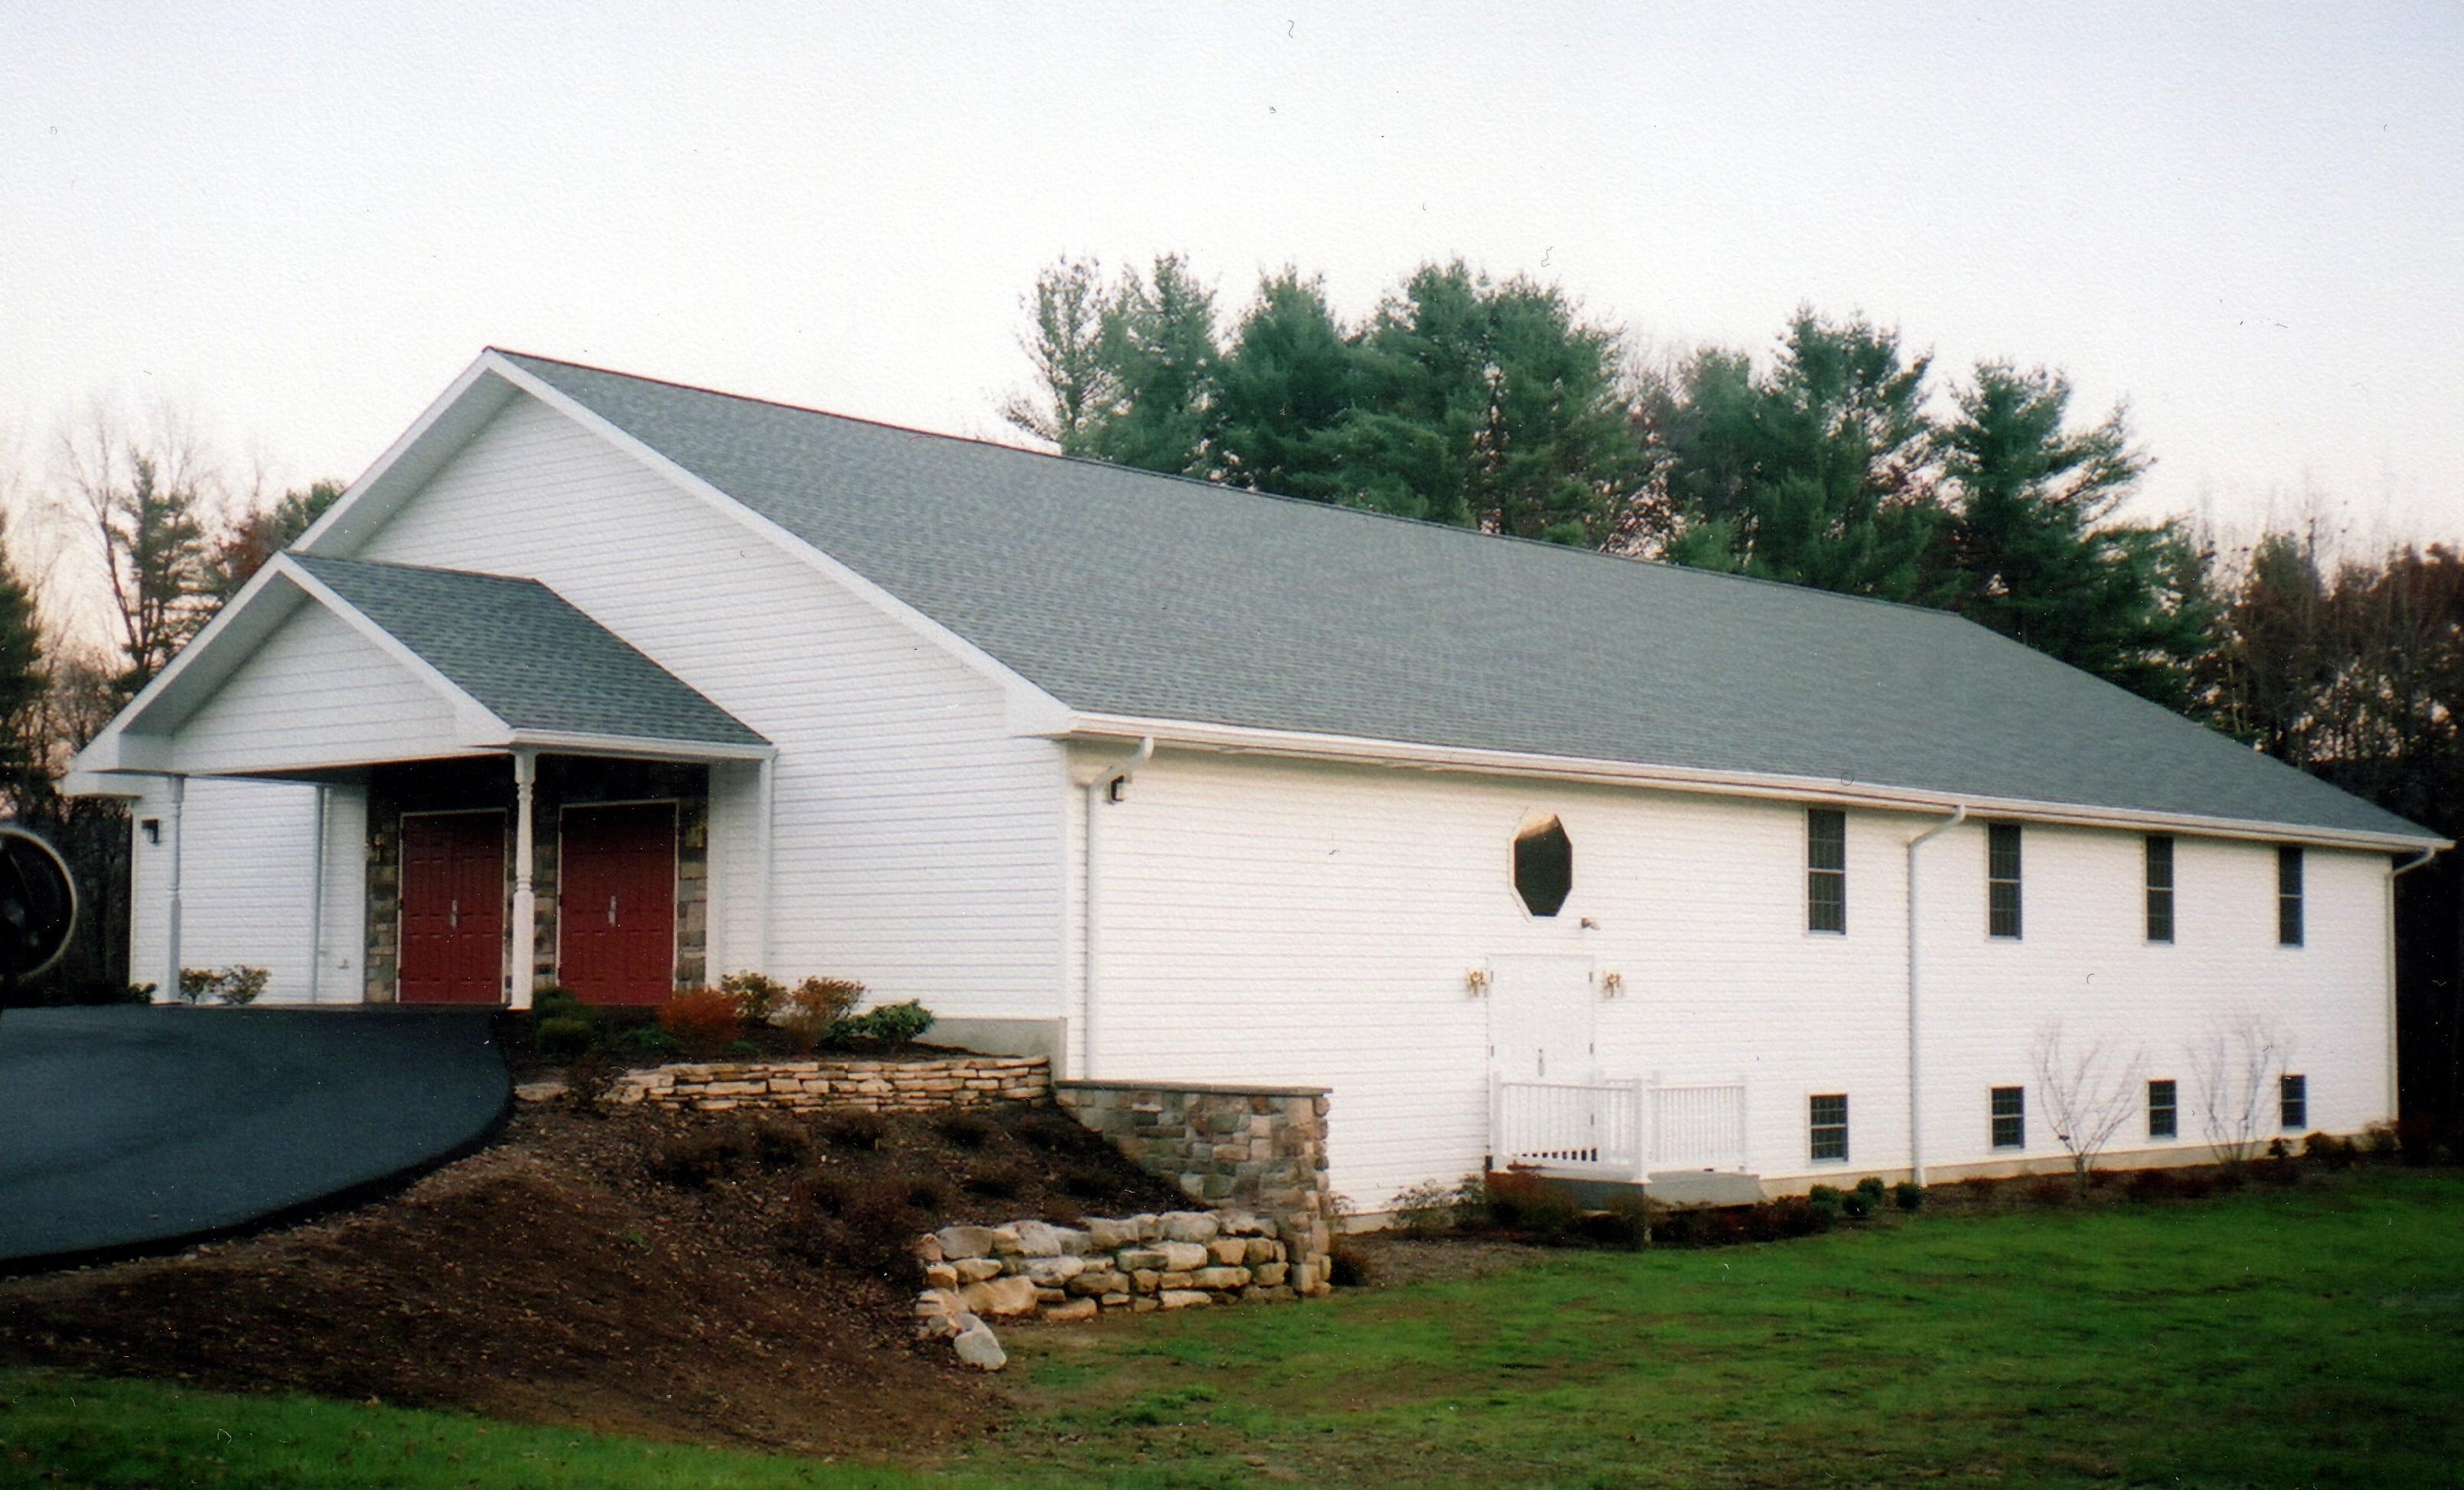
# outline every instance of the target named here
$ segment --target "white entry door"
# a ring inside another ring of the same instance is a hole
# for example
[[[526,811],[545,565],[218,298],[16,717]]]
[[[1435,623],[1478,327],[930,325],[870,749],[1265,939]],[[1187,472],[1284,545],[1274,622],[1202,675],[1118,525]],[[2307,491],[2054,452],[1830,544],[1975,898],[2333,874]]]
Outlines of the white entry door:
[[[1597,1002],[1591,958],[1575,956],[1520,955],[1493,958],[1487,1001],[1491,1070],[1500,1081],[1589,1084],[1596,1076],[1594,1049]]]

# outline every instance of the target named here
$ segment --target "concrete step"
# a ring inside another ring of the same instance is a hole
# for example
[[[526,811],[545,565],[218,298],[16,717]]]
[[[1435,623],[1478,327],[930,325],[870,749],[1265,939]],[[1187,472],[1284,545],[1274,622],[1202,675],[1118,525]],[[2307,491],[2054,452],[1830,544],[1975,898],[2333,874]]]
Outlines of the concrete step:
[[[1616,1201],[1640,1196],[1674,1209],[1751,1205],[1766,1198],[1757,1174],[1702,1171],[1673,1171],[1651,1172],[1642,1182],[1539,1172],[1531,1175],[1566,1196],[1573,1205],[1588,1212],[1614,1209]]]

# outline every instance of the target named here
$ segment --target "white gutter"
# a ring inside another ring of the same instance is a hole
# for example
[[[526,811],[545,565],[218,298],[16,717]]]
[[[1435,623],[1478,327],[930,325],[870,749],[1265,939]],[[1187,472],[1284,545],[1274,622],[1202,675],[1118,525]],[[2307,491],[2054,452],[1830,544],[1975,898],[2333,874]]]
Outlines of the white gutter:
[[[1084,923],[1082,935],[1083,989],[1081,1079],[1093,1079],[1097,1074],[1099,990],[1099,933],[1100,838],[1101,809],[1115,788],[1131,779],[1137,768],[1153,757],[1155,741],[1147,734],[1130,752],[1101,767],[1085,786],[1085,884],[1082,898]]]
[[[1925,1182],[1922,1127],[1919,952],[1920,947],[1918,850],[1927,842],[1964,822],[1969,814],[1966,804],[1956,805],[1949,817],[1906,843],[1906,974],[1908,1110],[1911,1181],[1922,1186]]]
[[[1050,738],[1130,739],[1150,736],[1177,747],[1446,772],[1533,777],[1825,805],[1915,812],[1949,812],[1963,807],[1974,814],[2017,820],[2270,843],[2299,843],[2325,847],[2412,852],[2431,843],[2441,848],[2454,844],[2419,834],[2381,833],[2190,814],[1939,792],[1831,778],[1638,763],[1512,751],[1442,746],[1363,737],[1082,712]]]

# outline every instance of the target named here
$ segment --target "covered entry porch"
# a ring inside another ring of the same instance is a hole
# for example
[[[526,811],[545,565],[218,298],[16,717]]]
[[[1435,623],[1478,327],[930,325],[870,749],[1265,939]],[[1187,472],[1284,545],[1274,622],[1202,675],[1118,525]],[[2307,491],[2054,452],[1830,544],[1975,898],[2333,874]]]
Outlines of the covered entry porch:
[[[353,560],[279,556],[77,760],[77,788],[136,798],[140,890],[135,975],[167,997],[187,961],[187,904],[201,895],[213,903],[213,960],[270,963],[253,951],[311,945],[306,999],[528,1006],[537,988],[560,982],[595,1003],[654,1003],[726,968],[759,965],[767,930],[771,745],[750,728],[536,581]],[[294,822],[269,837],[229,805],[249,794],[224,781],[287,783],[257,798],[313,797],[313,828]],[[356,955],[335,955],[326,924],[346,920]],[[260,908],[236,891],[269,880],[280,887]],[[191,782],[200,811],[193,844],[188,822]]]

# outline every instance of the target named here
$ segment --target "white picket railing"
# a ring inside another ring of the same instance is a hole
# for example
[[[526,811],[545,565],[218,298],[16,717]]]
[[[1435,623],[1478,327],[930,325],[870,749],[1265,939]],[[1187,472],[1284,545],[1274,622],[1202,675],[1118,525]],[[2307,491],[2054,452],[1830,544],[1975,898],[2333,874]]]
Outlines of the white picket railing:
[[[1492,1085],[1492,1162],[1501,1168],[1521,1167],[1617,1177],[1638,1176],[1642,1156],[1640,1083],[1591,1085],[1493,1081]]]
[[[1500,1168],[1520,1167],[1578,1175],[1638,1179],[1653,1170],[1746,1171],[1746,1093],[1743,1078],[1733,1083],[1670,1085],[1652,1080],[1589,1084],[1491,1081],[1491,1163]]]
[[[1747,1169],[1746,1093],[1744,1079],[1729,1084],[1669,1085],[1651,1084],[1650,1170],[1709,1170],[1742,1172]]]

